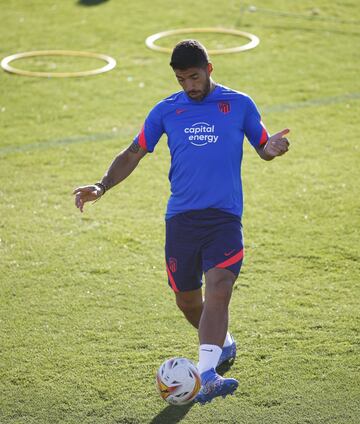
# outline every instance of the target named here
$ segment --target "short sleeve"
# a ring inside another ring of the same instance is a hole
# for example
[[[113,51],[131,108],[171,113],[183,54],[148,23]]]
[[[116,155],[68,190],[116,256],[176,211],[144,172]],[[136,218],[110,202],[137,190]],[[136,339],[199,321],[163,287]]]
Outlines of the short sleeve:
[[[255,104],[249,96],[247,106],[244,122],[244,131],[247,138],[253,147],[258,147],[266,143],[269,137],[269,135],[263,123],[262,123],[260,114]]]
[[[164,132],[164,129],[162,120],[162,116],[160,108],[160,103],[152,109],[147,117],[141,130],[134,139],[133,141],[138,144],[145,150],[150,153],[153,152],[156,145]]]

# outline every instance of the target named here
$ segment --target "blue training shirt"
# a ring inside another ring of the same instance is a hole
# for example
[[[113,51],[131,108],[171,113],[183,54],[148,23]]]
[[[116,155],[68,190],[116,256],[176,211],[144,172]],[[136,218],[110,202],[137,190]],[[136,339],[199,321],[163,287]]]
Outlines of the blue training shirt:
[[[241,179],[241,165],[244,134],[254,147],[264,144],[269,137],[256,106],[251,97],[221,85],[216,85],[215,89],[201,101],[192,100],[184,91],[178,92],[163,100],[154,107],[146,118],[143,128],[133,141],[146,150],[152,153],[162,134],[167,134],[171,158],[171,167],[169,173],[171,192],[166,213],[166,219],[185,211],[211,208],[215,208],[241,217],[243,210],[243,199]]]

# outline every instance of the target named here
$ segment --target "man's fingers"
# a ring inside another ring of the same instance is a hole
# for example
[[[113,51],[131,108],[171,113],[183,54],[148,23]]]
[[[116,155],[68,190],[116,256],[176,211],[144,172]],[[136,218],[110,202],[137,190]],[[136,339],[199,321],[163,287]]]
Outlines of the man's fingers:
[[[271,136],[271,138],[278,139],[284,138],[282,137],[290,132],[290,129],[283,129],[283,130]]]
[[[277,140],[274,142],[274,146],[275,145],[280,147],[280,149],[284,149],[288,150],[289,145],[290,145],[288,140],[285,138],[283,139]]]
[[[285,139],[281,139],[279,140],[270,140],[270,141],[266,147],[267,153],[275,157],[275,156],[279,156],[285,153],[289,150],[289,144],[287,140]]]
[[[78,193],[84,192],[87,193],[85,192],[90,192],[94,191],[94,186],[82,186],[77,188],[73,191],[73,193],[74,195]]]
[[[76,196],[75,203],[76,207],[81,211],[79,212],[83,212],[84,205],[84,201],[81,198],[77,197]]]
[[[289,139],[283,138],[279,139],[271,139],[269,143],[269,147],[274,148],[278,148],[282,149],[284,148],[288,148],[290,144],[288,140]]]
[[[278,155],[284,152],[284,150],[278,147],[274,147],[273,149],[273,153],[276,155]]]
[[[100,197],[99,192],[99,191],[96,186],[92,185],[88,185],[86,186],[82,186],[75,189],[74,189],[73,193],[75,196],[75,206],[81,211],[79,212],[83,212],[84,205],[86,202],[93,201],[99,198]]]
[[[282,137],[290,132],[290,129],[287,128],[281,131],[280,132],[281,137]]]
[[[76,195],[75,200],[75,206],[78,208],[80,208],[81,202],[82,204],[81,197],[78,195]]]
[[[76,195],[78,193],[82,192],[84,189],[84,187],[79,187],[75,189],[74,190],[72,194]]]

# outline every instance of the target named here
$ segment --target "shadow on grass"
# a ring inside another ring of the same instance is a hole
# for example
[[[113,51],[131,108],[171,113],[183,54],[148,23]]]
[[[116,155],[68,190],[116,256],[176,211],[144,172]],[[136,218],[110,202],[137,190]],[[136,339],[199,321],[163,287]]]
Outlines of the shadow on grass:
[[[175,424],[181,421],[186,415],[194,404],[192,402],[191,404],[182,406],[175,406],[169,405],[155,417],[153,419],[149,424]]]
[[[194,403],[190,403],[189,405],[181,406],[175,406],[169,405],[155,417],[153,419],[149,424],[175,424],[181,421],[186,415],[189,411],[194,405]],[[228,361],[217,367],[217,372],[222,376],[228,371],[229,371],[234,361]]]
[[[84,6],[95,6],[106,2],[109,0],[78,0],[78,4]]]

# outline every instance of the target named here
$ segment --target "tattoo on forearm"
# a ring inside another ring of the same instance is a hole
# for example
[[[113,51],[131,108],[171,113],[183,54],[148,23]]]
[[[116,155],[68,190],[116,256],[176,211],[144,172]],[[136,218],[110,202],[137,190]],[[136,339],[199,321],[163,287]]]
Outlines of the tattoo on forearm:
[[[135,142],[134,141],[128,149],[130,152],[134,153],[138,153],[140,149],[140,147],[138,143]]]
[[[113,187],[115,184],[114,185],[114,181],[113,179],[106,176],[106,177],[103,178],[102,183],[105,186],[106,190],[106,191]]]

